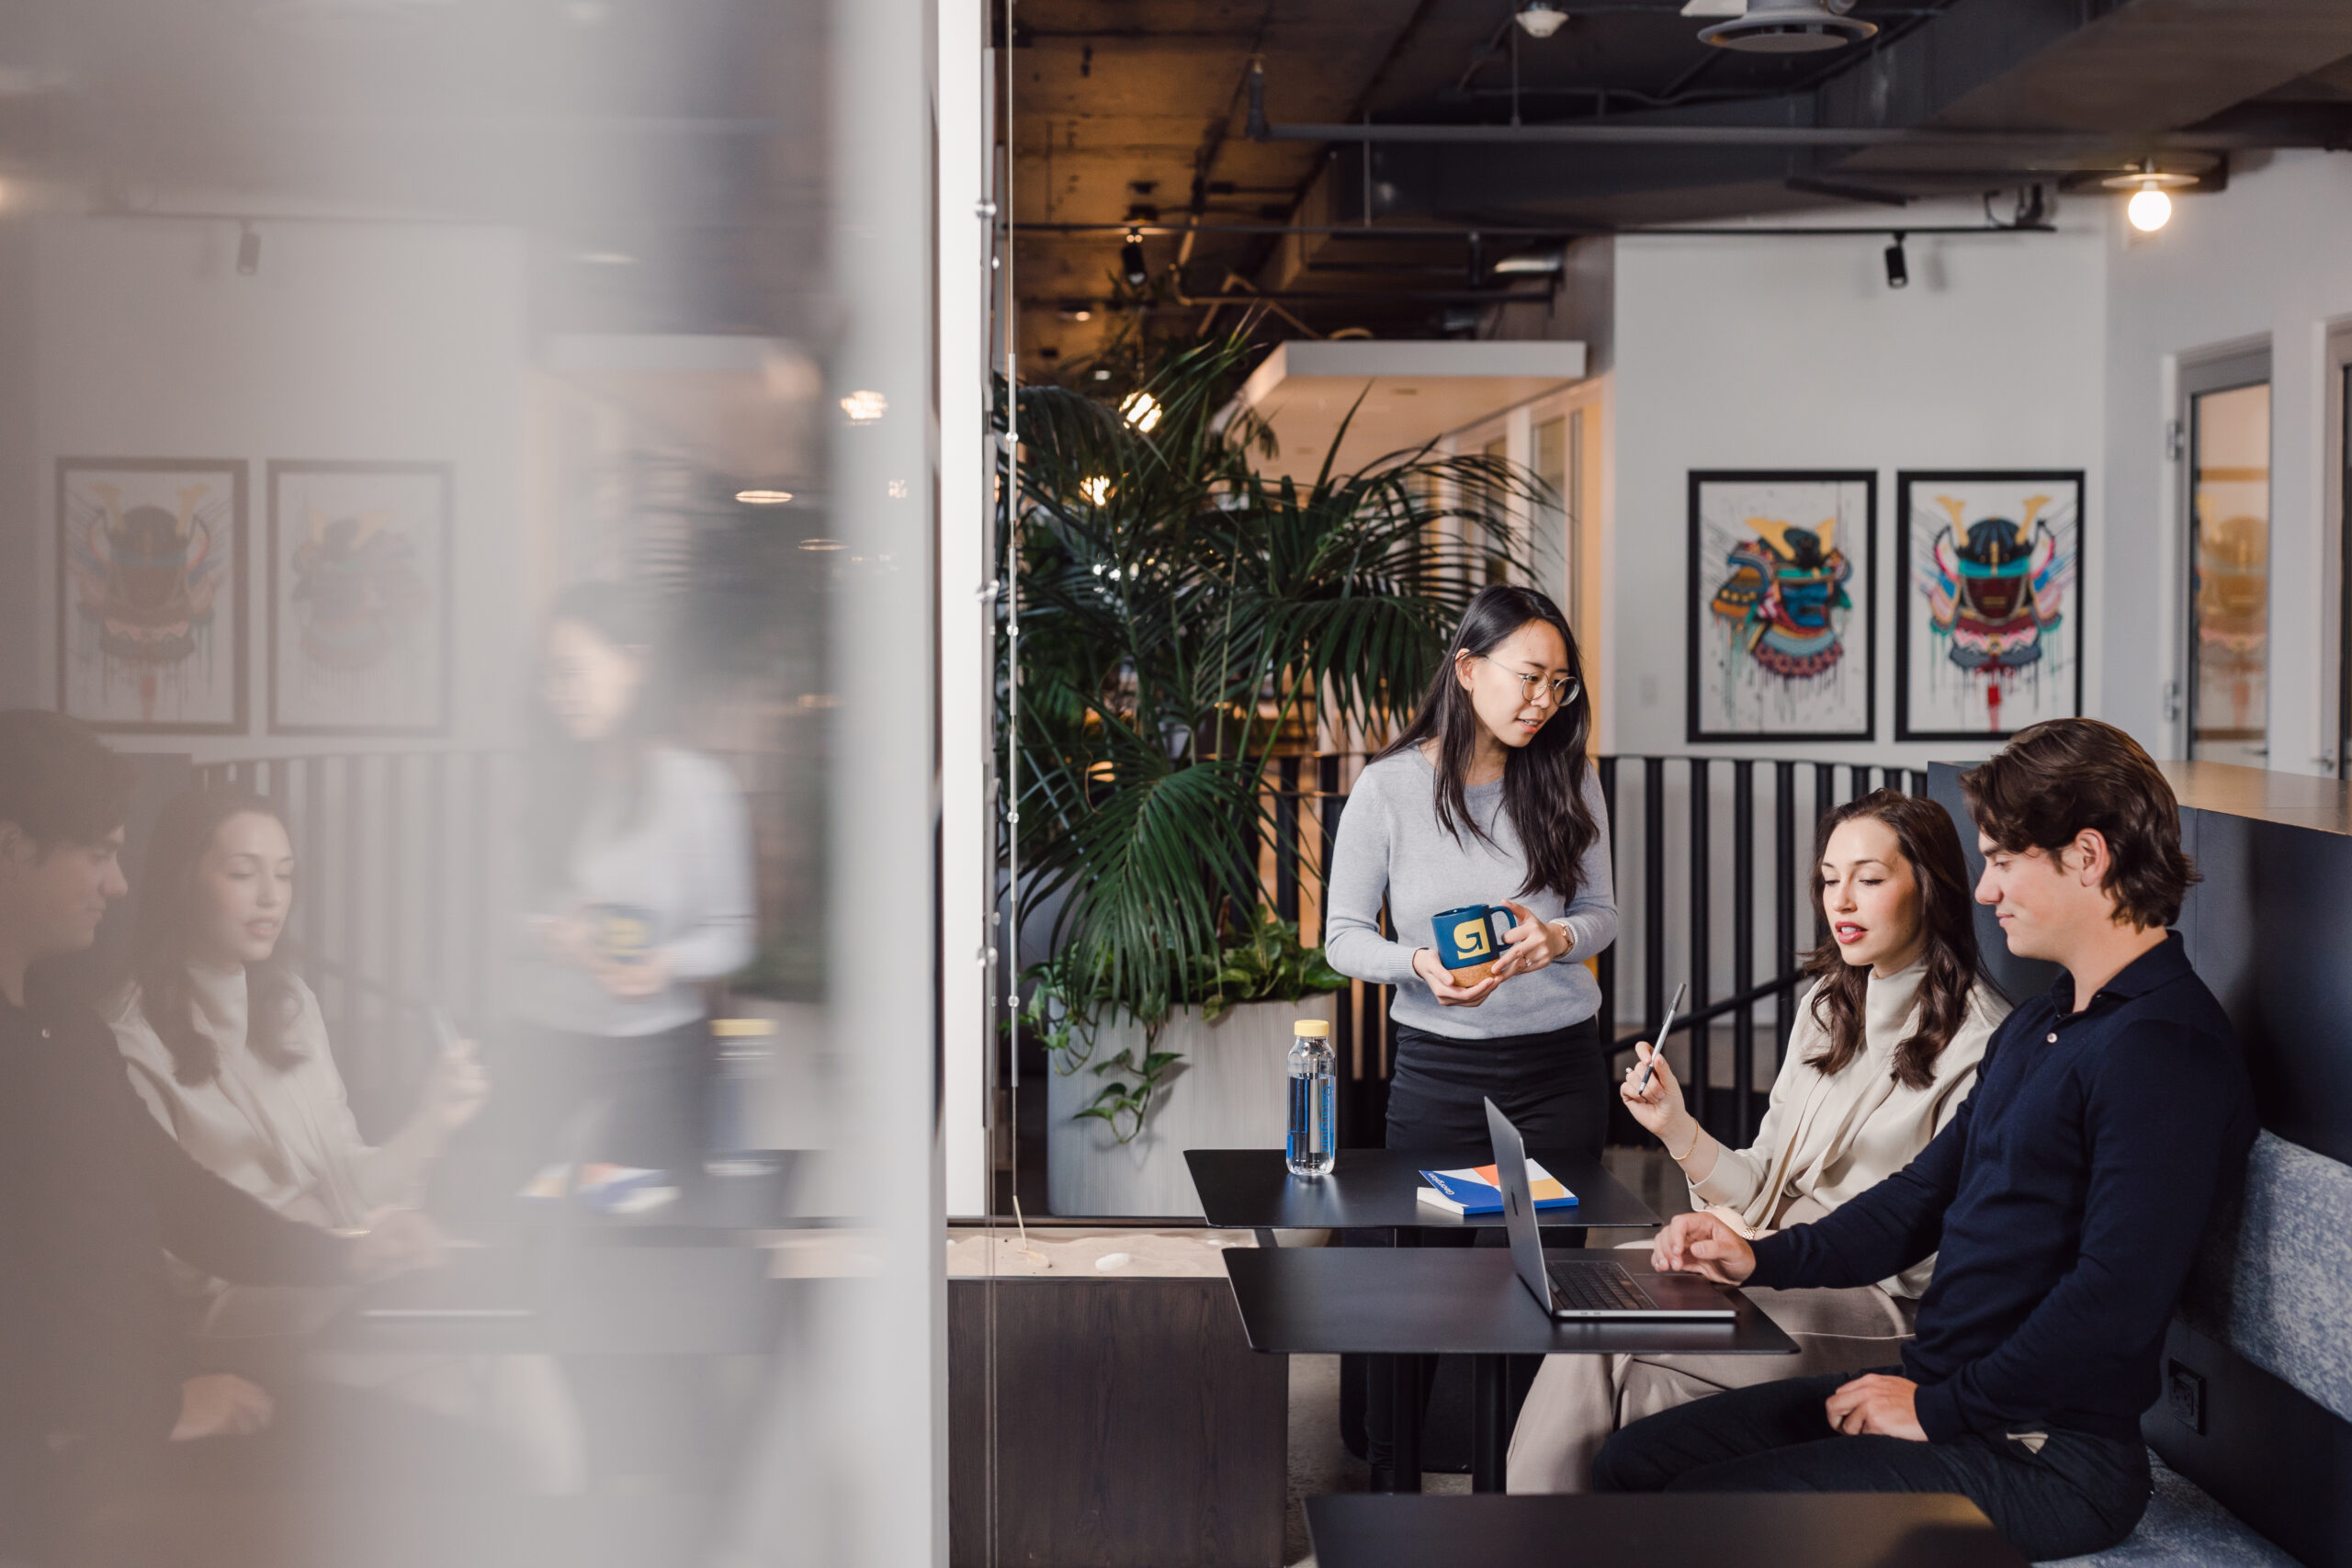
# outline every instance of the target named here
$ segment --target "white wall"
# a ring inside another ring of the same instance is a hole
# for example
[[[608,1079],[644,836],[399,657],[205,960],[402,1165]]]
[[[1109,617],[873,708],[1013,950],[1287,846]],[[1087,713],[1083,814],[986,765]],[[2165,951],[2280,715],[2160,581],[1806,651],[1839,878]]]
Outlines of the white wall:
[[[266,464],[274,457],[449,461],[452,465],[457,607],[452,743],[480,745],[511,734],[518,651],[528,394],[526,253],[519,231],[434,225],[263,222],[259,269],[250,276],[235,272],[236,228],[229,223],[63,217],[36,220],[8,245],[17,283],[0,349],[23,373],[6,377],[25,422],[6,440],[9,528],[32,534],[30,586],[8,590],[7,619],[29,609],[37,637],[9,637],[7,701],[53,705],[56,689],[54,461],[59,457],[242,458],[247,462],[249,727],[245,737],[117,736],[126,749],[195,752],[198,759],[351,749],[353,742],[273,738],[266,733]]]
[[[2233,344],[2267,342],[2272,353],[2270,770],[2320,773],[2335,742],[2337,530],[2329,513],[2326,329],[2352,312],[2352,160],[2318,152],[2278,153],[2259,168],[2238,170],[2225,192],[2177,198],[2173,221],[2155,236],[2138,240],[2118,221],[2108,243],[2106,376],[2108,505],[2120,536],[2093,580],[2105,611],[2110,671],[2103,713],[2166,755],[2182,754],[2180,727],[2163,718],[2162,684],[2177,674],[2183,619],[2183,527],[2177,468],[2165,453],[2181,359]]]
[[[1884,234],[1813,238],[1623,237],[1616,243],[1611,471],[1602,550],[1611,690],[1601,709],[1602,750],[1619,753],[1798,755],[1913,765],[1971,753],[1954,743],[1894,745],[1894,483],[1899,468],[2086,468],[2086,546],[2095,576],[2113,556],[2103,533],[2104,204],[2080,203],[2063,213],[2059,234],[1910,237],[1910,287],[1890,290],[1883,276]],[[1686,745],[1685,590],[1688,474],[1691,468],[1869,468],[1878,470],[1876,741],[1840,746],[1764,740],[1736,747]],[[2102,679],[2098,646],[2105,601],[2088,604],[2086,702],[2098,712]],[[1909,224],[1982,222],[1972,206],[1905,210]],[[1848,209],[1812,221],[1850,224],[1881,217]]]

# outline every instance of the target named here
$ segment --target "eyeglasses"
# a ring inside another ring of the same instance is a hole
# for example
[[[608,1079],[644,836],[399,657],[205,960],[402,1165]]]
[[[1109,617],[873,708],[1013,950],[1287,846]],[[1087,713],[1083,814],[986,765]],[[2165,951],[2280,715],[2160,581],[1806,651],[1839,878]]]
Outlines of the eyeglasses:
[[[1553,707],[1558,710],[1576,701],[1581,693],[1581,682],[1574,677],[1561,676],[1547,678],[1541,674],[1529,674],[1510,669],[1487,655],[1476,655],[1521,682],[1523,702],[1533,704],[1540,690],[1547,692]]]

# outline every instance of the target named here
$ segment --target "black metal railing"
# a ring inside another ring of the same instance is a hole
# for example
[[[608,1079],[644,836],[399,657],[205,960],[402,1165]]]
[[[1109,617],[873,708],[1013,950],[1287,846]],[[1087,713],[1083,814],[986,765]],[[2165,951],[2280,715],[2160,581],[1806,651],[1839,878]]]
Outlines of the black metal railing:
[[[1809,905],[1809,860],[1814,823],[1829,807],[1882,787],[1925,793],[1925,770],[1795,759],[1608,756],[1596,763],[1608,810],[1621,924],[1618,941],[1596,957],[1600,1032],[1613,1052],[1627,1050],[1663,1012],[1671,979],[1688,978],[1686,1087],[1694,1114],[1717,1135],[1748,1143],[1785,1050],[1802,980],[1801,955],[1822,940],[1815,916],[1798,917]],[[1321,879],[1362,753],[1282,757],[1268,784],[1273,834],[1260,871],[1279,915],[1320,939]],[[1379,1143],[1392,1060],[1387,987],[1357,983],[1342,995],[1335,1040],[1343,1070],[1342,1137],[1354,1145]],[[1758,874],[1767,837],[1771,847],[1769,876]],[[1770,1057],[1758,1049],[1763,1027],[1770,1027]]]

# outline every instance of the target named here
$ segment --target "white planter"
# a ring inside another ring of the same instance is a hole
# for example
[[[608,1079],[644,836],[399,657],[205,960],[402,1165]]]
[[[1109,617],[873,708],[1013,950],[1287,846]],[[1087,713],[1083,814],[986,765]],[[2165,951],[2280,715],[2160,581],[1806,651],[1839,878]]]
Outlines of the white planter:
[[[1101,1028],[1091,1060],[1069,1077],[1055,1075],[1048,1085],[1047,1178],[1051,1211],[1060,1216],[1174,1217],[1204,1213],[1182,1156],[1187,1148],[1281,1148],[1287,1132],[1287,1057],[1298,1019],[1335,1020],[1337,995],[1329,993],[1295,1003],[1257,1003],[1236,1008],[1212,1025],[1189,1008],[1174,1015],[1159,1032],[1153,1049],[1182,1053],[1184,1065],[1156,1094],[1145,1128],[1124,1145],[1103,1120],[1078,1117],[1111,1078],[1091,1069],[1129,1048],[1137,1061],[1144,1055],[1143,1030],[1128,1022]]]

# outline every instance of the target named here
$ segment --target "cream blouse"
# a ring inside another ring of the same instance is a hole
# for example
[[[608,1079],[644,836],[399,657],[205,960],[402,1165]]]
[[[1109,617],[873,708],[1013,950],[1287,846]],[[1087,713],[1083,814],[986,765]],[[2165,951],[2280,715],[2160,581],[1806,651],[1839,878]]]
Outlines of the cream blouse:
[[[242,968],[232,974],[193,971],[197,1027],[219,1047],[220,1071],[209,1082],[189,1086],[176,1078],[170,1053],[148,1021],[137,985],[128,986],[103,1010],[127,1061],[132,1085],[157,1120],[198,1163],[288,1217],[332,1228],[364,1226],[378,1209],[419,1203],[438,1143],[430,1127],[414,1123],[380,1148],[365,1143],[349,1108],[316,997],[299,978],[293,983],[300,1009],[284,1036],[300,1059],[283,1071],[262,1061],[248,1045],[246,977]]]
[[[1865,1048],[1833,1077],[1810,1062],[1830,1045],[1828,1032],[1814,1014],[1811,989],[1799,1003],[1785,1057],[1754,1145],[1744,1150],[1722,1148],[1705,1179],[1690,1184],[1694,1205],[1717,1207],[1752,1232],[1772,1226],[1792,1202],[1803,1212],[1830,1211],[1908,1164],[1949,1122],[1973,1084],[1989,1037],[2010,1008],[1982,982],[1973,989],[1961,1027],[1933,1062],[1933,1080],[1924,1089],[1910,1089],[1894,1077],[1896,1047],[1916,1029],[1924,961],[1891,976],[1871,976],[1865,1003]],[[1924,1292],[1935,1262],[1932,1257],[1880,1283],[1892,1294],[1915,1297]]]

